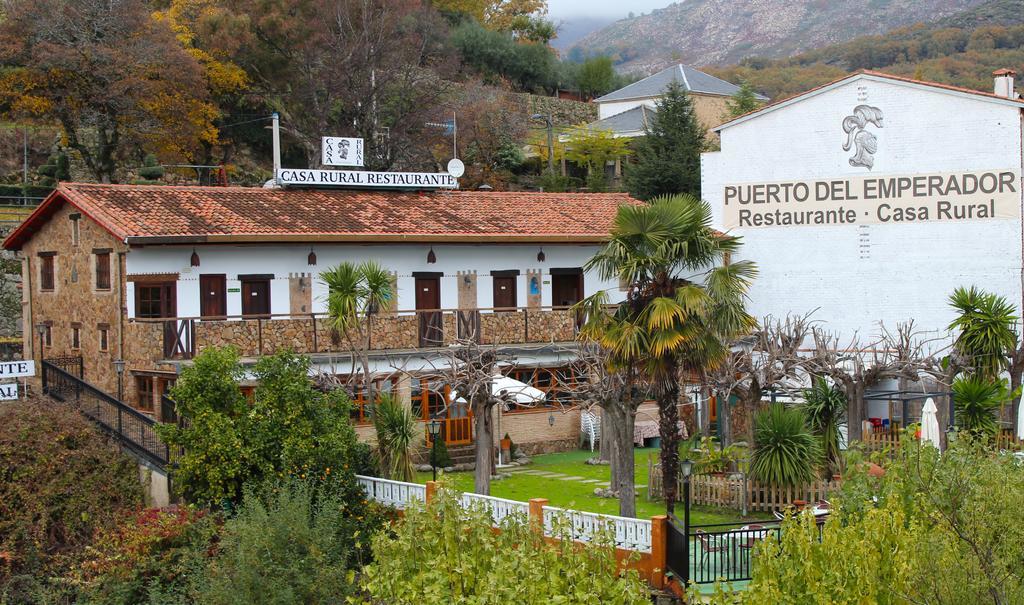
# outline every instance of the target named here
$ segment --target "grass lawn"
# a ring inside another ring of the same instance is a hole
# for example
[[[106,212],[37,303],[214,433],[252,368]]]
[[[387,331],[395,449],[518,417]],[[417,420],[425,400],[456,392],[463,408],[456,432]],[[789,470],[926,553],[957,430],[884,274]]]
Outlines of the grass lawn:
[[[582,480],[593,479],[608,482],[610,478],[609,466],[586,465],[585,461],[593,456],[589,450],[576,450],[569,452],[534,456],[530,465],[500,470],[504,472],[530,470],[564,474],[568,478],[544,477],[513,472],[512,477],[491,482],[491,496],[527,502],[530,498],[547,498],[552,506],[613,515],[618,513],[617,499],[601,498],[594,495],[595,488],[604,487],[599,483],[586,483]],[[663,501],[647,501],[648,465],[649,456],[657,462],[658,450],[654,448],[637,448],[635,452],[636,468],[636,485],[646,486],[637,489],[637,517],[645,518],[666,513]],[[763,513],[742,518],[737,511],[705,507],[692,507],[691,512],[692,525],[723,523],[767,518]],[[473,486],[473,472],[458,472],[444,474],[444,480],[459,490],[471,493]],[[431,479],[431,472],[417,473],[417,482],[424,483]],[[676,511],[681,515],[681,505]]]

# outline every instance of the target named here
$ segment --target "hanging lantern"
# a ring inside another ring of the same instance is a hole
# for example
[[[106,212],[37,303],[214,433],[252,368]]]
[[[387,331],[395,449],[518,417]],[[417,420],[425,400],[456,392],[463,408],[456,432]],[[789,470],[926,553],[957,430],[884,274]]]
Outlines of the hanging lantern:
[[[537,258],[538,262],[545,262],[546,256],[544,252],[542,246],[537,254]]]
[[[431,246],[428,252],[426,261],[428,264],[432,264],[436,263],[436,255]]]
[[[200,266],[200,258],[198,254],[194,248],[190,259],[190,263],[192,267],[196,267]]]
[[[315,253],[312,248],[311,248],[310,252],[307,258],[308,265],[316,265],[317,263],[317,257]]]

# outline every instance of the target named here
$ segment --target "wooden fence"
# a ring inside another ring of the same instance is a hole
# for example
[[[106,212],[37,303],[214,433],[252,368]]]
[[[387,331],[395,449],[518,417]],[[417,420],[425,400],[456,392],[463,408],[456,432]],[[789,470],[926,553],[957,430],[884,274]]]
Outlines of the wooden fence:
[[[830,493],[838,491],[841,486],[841,481],[826,481],[822,480],[799,487],[770,485],[765,485],[739,474],[729,475],[696,475],[691,478],[691,502],[696,505],[723,507],[742,510],[745,502],[747,511],[759,511],[763,512],[780,511],[790,506],[805,503],[812,503],[828,499]]]

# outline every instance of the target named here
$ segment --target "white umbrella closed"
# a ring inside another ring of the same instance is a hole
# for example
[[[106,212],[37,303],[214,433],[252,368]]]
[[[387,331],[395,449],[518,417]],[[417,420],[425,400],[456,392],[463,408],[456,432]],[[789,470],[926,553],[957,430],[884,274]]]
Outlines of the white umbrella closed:
[[[941,449],[940,442],[940,430],[937,415],[937,408],[932,398],[928,398],[925,403],[922,411],[920,439],[922,443],[931,443],[936,449]]]

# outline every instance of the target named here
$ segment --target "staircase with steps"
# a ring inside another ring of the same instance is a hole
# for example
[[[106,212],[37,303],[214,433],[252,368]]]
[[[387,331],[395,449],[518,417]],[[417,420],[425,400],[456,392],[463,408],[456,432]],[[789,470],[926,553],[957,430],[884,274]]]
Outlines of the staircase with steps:
[[[465,444],[463,445],[452,445],[448,446],[448,453],[453,465],[475,463],[476,449],[475,444]],[[417,453],[414,459],[415,464],[429,464],[429,447],[425,447]]]

